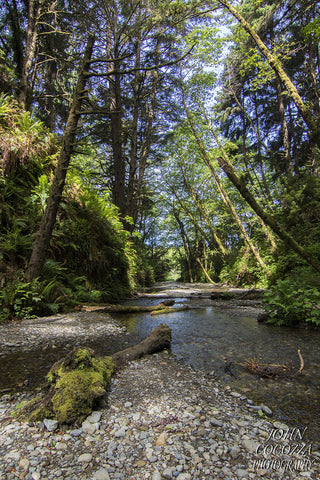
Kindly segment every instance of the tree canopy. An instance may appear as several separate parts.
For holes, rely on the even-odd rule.
[[[77,304],[85,298],[97,301],[123,295],[138,286],[173,275],[184,281],[201,281],[276,288],[285,280],[288,291],[296,291],[301,283],[310,291],[318,291],[320,283],[319,201],[320,102],[319,3],[311,0],[277,2],[208,0],[76,1],[7,0],[0,8],[0,83],[1,227],[0,280],[3,287],[0,299],[6,316],[20,316],[47,308],[56,309],[67,303]]]

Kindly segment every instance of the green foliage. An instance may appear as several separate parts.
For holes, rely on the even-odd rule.
[[[33,318],[38,315],[42,315],[56,313],[59,309],[59,304],[51,301],[51,292],[54,286],[54,282],[40,282],[38,278],[33,282],[25,282],[22,277],[22,274],[19,277],[5,283],[0,290],[0,302],[1,308],[0,317],[0,321],[7,320],[13,318],[17,319],[28,318]]]
[[[318,17],[311,22],[303,28],[302,29],[302,33],[306,38],[313,37],[314,37],[314,40],[319,42],[320,38],[320,18]]]
[[[38,182],[39,182],[37,186],[33,189],[31,197],[30,197],[32,202],[39,205],[42,213],[44,212],[50,189],[50,185],[48,177],[45,173],[39,177]]]
[[[320,293],[318,289],[314,287],[304,287],[302,283],[294,282],[289,278],[277,281],[270,291],[265,293],[263,303],[269,319],[268,322],[279,326],[294,326],[303,322],[320,325]]]
[[[0,95],[0,152],[3,156],[2,169],[0,173],[0,280],[1,284],[0,303],[2,307],[1,319],[20,318],[48,314],[86,302],[94,303],[118,300],[129,293],[134,285],[134,273],[136,269],[136,260],[135,251],[128,232],[125,231],[119,217],[118,209],[111,203],[109,194],[100,195],[73,171],[69,172],[67,185],[52,238],[48,258],[40,278],[31,284],[23,280],[23,272],[26,268],[31,254],[35,234],[45,207],[50,188],[50,179],[56,148],[53,137],[39,121],[21,109],[12,98]]]
[[[16,172],[19,165],[32,165],[32,168],[48,168],[56,157],[58,150],[55,137],[44,125],[44,124],[27,112],[21,109],[18,104],[12,97],[0,93],[0,151],[2,155],[2,171],[4,175],[11,175]]]

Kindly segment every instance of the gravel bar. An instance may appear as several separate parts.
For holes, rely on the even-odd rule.
[[[216,378],[181,363],[173,355],[163,352],[131,363],[114,377],[106,403],[80,425],[62,429],[53,421],[46,420],[35,424],[22,423],[16,419],[16,412],[31,394],[3,395],[0,401],[0,480],[114,480],[150,480],[173,479],[183,480],[204,479],[208,480],[303,479],[320,479],[319,445],[310,445],[304,441],[303,430],[286,426],[265,415],[261,406],[256,406],[244,396],[219,383]]]

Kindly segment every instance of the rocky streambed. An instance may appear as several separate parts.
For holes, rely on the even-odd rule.
[[[230,355],[234,358],[242,354],[246,347],[251,354],[253,347],[271,359],[282,350],[286,356],[296,337],[280,331],[273,332],[265,326],[257,326],[256,315],[261,309],[259,304],[251,300],[221,302],[210,298],[210,288],[191,286],[177,290],[173,287],[150,294],[146,293],[144,302],[158,303],[159,298],[171,298],[202,308],[155,319],[148,314],[115,319],[102,312],[79,312],[23,322],[0,327],[0,400],[0,480],[13,480],[17,478],[31,480],[72,479],[95,480],[122,479],[157,480],[165,478],[192,479],[291,479],[320,478],[320,449],[316,434],[310,439],[303,425],[281,420],[277,414],[270,418],[270,408],[260,404],[264,401],[252,393],[259,388],[259,380],[249,387],[247,377],[228,386],[220,381],[219,368],[211,368],[222,360],[221,369]],[[83,424],[64,430],[49,422],[32,424],[22,423],[17,420],[17,413],[25,401],[34,395],[36,388],[54,361],[67,353],[73,345],[82,345],[94,348],[97,354],[107,355],[131,345],[147,335],[159,323],[166,322],[173,330],[172,350],[183,362],[174,355],[163,353],[132,363],[112,380],[112,384],[106,404]],[[306,381],[300,386],[302,401],[315,405],[314,396],[310,397],[312,368],[317,366],[316,346],[307,350],[308,355],[315,354],[315,359],[306,356]],[[313,431],[318,432],[316,409],[309,408]],[[297,397],[297,385],[293,383],[288,386],[296,395],[283,394],[292,404]],[[299,332],[297,341],[304,340],[307,347],[309,339]],[[196,367],[187,366],[191,358]],[[288,387],[283,383],[280,390]]]
[[[204,479],[246,480],[265,479],[318,479],[320,475],[320,453],[318,445],[312,445],[305,441],[303,429],[289,427],[262,416],[262,412],[255,409],[250,399],[219,383],[214,377],[184,365],[171,355],[162,353],[132,363],[113,380],[107,403],[80,425],[67,429],[61,429],[53,422],[40,422],[33,424],[21,423],[15,419],[16,412],[31,393],[2,396],[0,403],[0,480],[14,480],[18,478],[28,480],[109,480],[175,479],[183,480]]]

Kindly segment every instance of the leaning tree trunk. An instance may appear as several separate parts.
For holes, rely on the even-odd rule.
[[[62,196],[67,172],[69,166],[75,140],[78,121],[81,114],[81,107],[85,92],[85,86],[89,69],[95,39],[90,34],[87,44],[74,95],[63,137],[61,149],[59,157],[46,208],[41,221],[25,277],[31,282],[40,275],[47,256],[47,253],[55,223],[58,210]]]
[[[256,214],[265,224],[269,226],[274,233],[290,248],[320,273],[320,265],[317,260],[305,249],[276,221],[274,217],[263,209],[255,197],[241,180],[237,174],[229,158],[227,153],[213,128],[208,124],[210,130],[216,141],[222,156],[217,159],[220,166],[225,173],[244,199]],[[209,159],[203,145],[197,141],[206,160],[206,162],[211,171],[214,172],[213,166]],[[193,131],[197,140],[197,134],[193,126]]]
[[[259,251],[252,242],[243,225],[229,197],[227,193],[223,187],[219,177],[214,167],[199,136],[197,132],[189,110],[188,110],[186,102],[183,93],[183,100],[184,106],[189,124],[192,131],[194,135],[197,145],[198,145],[205,163],[208,167],[215,181],[221,197],[224,202],[230,211],[240,230],[242,235],[254,256],[261,267],[265,272],[268,277],[270,277],[271,273],[269,269],[261,257]]]

